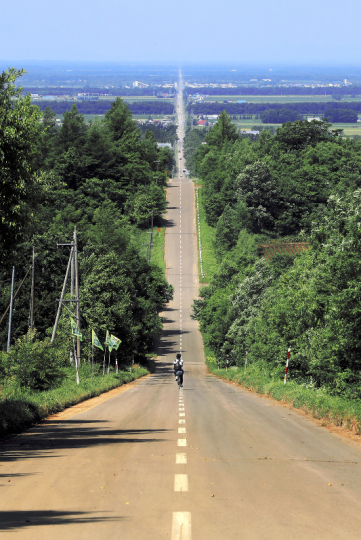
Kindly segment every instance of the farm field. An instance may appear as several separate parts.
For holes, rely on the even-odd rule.
[[[232,121],[236,126],[238,129],[245,130],[251,130],[253,126],[262,126],[279,127],[282,125],[280,124],[264,124],[258,119],[254,119],[250,120],[232,120]]]
[[[346,123],[338,123],[332,125],[333,129],[342,129],[345,136],[352,136],[357,135],[361,136],[361,123],[354,124]],[[267,127],[265,126],[274,127],[279,127],[283,124],[264,124],[259,120],[252,119],[254,120],[240,120],[242,121],[236,120],[232,122],[238,127],[236,128],[243,130],[251,130],[253,126],[260,126]]]
[[[170,115],[156,114],[148,114],[142,113],[144,114],[132,114],[133,119],[136,120],[145,120],[150,118],[154,120],[159,119],[163,120],[167,120],[174,121],[174,116]]]
[[[119,96],[123,101],[133,103],[133,102],[146,101],[170,102],[174,101],[174,98],[158,98],[155,96],[142,96],[138,97],[132,96]]]
[[[232,122],[235,124],[238,129],[243,130],[251,130],[253,126],[266,127],[279,127],[283,124],[263,124],[261,120],[256,118],[241,120],[235,120],[231,118]],[[361,122],[353,124],[347,123],[341,123],[333,124],[333,129],[342,129],[345,136],[352,136],[357,135],[361,136]]]
[[[333,100],[331,96],[332,95],[275,95],[262,96],[258,95],[247,96],[241,95],[230,95],[232,96],[224,95],[219,95],[215,96],[210,96],[204,99],[204,104],[211,101],[218,102],[229,101],[236,102],[240,100],[244,100],[248,103],[289,103],[314,102],[312,103],[321,102],[336,102],[339,100]],[[343,102],[352,102],[361,100],[361,96],[357,96],[356,98],[344,97],[339,101]]]

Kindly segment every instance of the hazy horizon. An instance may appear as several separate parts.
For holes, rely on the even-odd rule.
[[[359,19],[361,4],[355,0],[346,0],[341,4],[335,0],[305,0],[291,3],[287,0],[260,0],[253,4],[231,0],[226,0],[221,4],[208,0],[200,0],[196,2],[185,0],[180,4],[170,4],[162,0],[155,0],[151,3],[122,4],[115,0],[103,0],[101,5],[93,0],[79,0],[75,2],[67,0],[49,10],[49,1],[39,0],[33,5],[24,0],[17,0],[16,9],[8,3],[2,6],[2,42],[0,55],[5,61],[18,62],[44,61],[49,62],[118,62],[209,63],[225,62],[284,65],[355,66],[359,64]]]

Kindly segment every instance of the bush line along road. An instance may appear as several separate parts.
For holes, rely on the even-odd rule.
[[[0,527],[4,538],[15,532],[18,539],[86,539],[118,538],[144,540],[200,540],[319,539],[359,539],[361,522],[360,448],[356,444],[348,443],[292,411],[208,375],[205,368],[201,338],[195,321],[190,318],[192,301],[198,290],[197,241],[194,184],[181,173],[185,164],[179,159],[179,176],[169,182],[167,224],[165,248],[167,278],[174,287],[174,297],[163,314],[164,327],[160,342],[156,373],[94,407],[76,414],[58,415],[30,431],[4,442],[1,455],[1,496]],[[182,351],[185,364],[184,389],[179,391],[170,365],[178,350]],[[182,81],[180,77],[177,107],[180,142],[184,138],[185,115],[182,100]]]

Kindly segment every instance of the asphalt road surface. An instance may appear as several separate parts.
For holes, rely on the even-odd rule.
[[[169,183],[166,243],[167,276],[175,289],[174,299],[164,312],[164,330],[159,347],[159,361],[156,373],[90,405],[85,404],[59,415],[19,436],[2,443],[0,461],[0,538],[63,540],[67,539],[182,540],[309,540],[359,539],[361,535],[361,502],[360,447],[355,443],[345,441],[304,417],[265,398],[261,398],[207,375],[204,365],[201,339],[195,322],[190,317],[192,300],[198,292],[197,248],[194,184],[182,174]],[[175,354],[180,349],[185,362],[184,389],[178,390],[171,367]],[[184,119],[183,106],[178,102],[180,120]],[[181,120],[180,135],[184,133]]]

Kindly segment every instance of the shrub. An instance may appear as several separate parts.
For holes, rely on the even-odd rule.
[[[19,385],[23,388],[27,388],[38,391],[47,390],[55,387],[59,385],[66,375],[64,369],[67,364],[68,358],[68,351],[63,348],[56,347],[48,341],[40,341],[36,340],[36,331],[29,331],[26,335],[17,340],[16,344],[10,348],[9,354],[4,352],[0,353],[0,374],[3,379],[12,381],[15,386]]]

